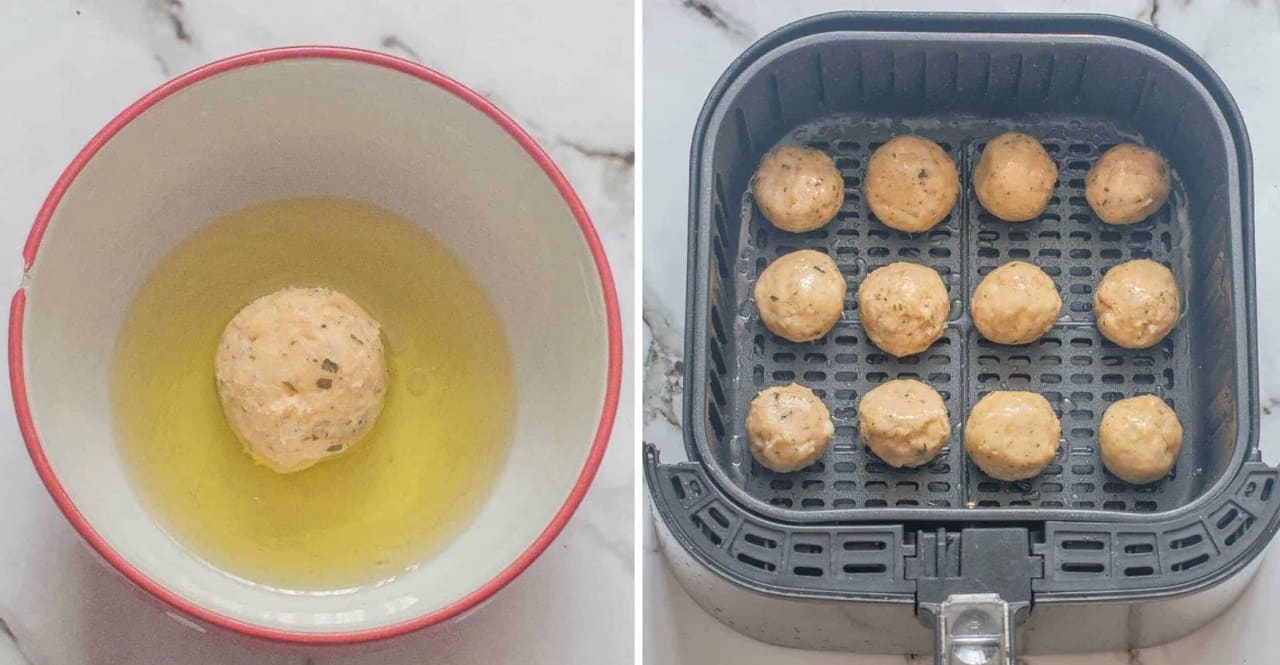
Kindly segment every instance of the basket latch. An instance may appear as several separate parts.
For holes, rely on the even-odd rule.
[[[939,649],[938,662],[947,665],[1014,665],[1012,630],[1012,617],[1008,603],[996,594],[954,594],[943,601],[939,610],[936,630]]]
[[[1031,606],[1031,582],[1043,574],[1043,557],[1032,554],[1029,532],[1024,528],[976,528],[949,532],[944,529],[917,533],[916,555],[907,559],[907,577],[917,581],[917,612],[921,620],[935,629],[935,662],[941,665],[1014,665],[1016,661],[1015,624]]]

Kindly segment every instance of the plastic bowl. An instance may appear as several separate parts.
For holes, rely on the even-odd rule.
[[[9,358],[15,409],[32,461],[57,505],[88,544],[127,578],[196,622],[270,640],[307,644],[355,643],[395,636],[450,619],[476,606],[520,574],[560,531],[584,495],[605,450],[617,404],[621,369],[621,330],[614,286],[602,247],[582,205],[552,161],[517,124],[480,96],[437,72],[391,56],[346,48],[294,47],[237,55],[183,75],[139,99],[97,134],[63,173],[40,211],[24,251],[26,278],[11,303]],[[133,294],[166,254],[203,224],[249,204],[287,197],[324,194],[346,197],[383,207],[427,228],[459,257],[486,290],[505,325],[514,360],[518,410],[509,457],[485,506],[461,535],[426,565],[381,585],[335,594],[286,592],[248,583],[207,565],[168,536],[145,511],[126,476],[113,434],[109,376],[115,340]]]

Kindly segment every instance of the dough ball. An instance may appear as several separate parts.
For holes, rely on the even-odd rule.
[[[893,467],[919,466],[932,460],[947,443],[951,432],[947,411],[941,395],[930,386],[916,380],[891,380],[878,386],[863,396],[858,405],[859,430],[861,439],[877,456]]]
[[[877,149],[869,158],[864,185],[864,195],[873,214],[885,225],[898,230],[915,233],[928,230],[947,217],[956,204],[960,189],[959,177],[954,162],[942,148],[929,139],[912,135],[902,135],[894,138]]]
[[[975,291],[971,303],[971,311],[975,327],[983,337],[999,344],[1018,345],[1027,344],[1039,338],[1050,330],[1059,316],[1062,302],[1053,280],[1036,265],[1019,261],[1011,261],[1000,266],[984,277]]]
[[[794,145],[782,145],[769,152],[762,160],[757,170],[753,187],[755,201],[763,214],[777,228],[794,233],[813,231],[823,226],[836,216],[844,201],[844,186],[843,177],[830,157],[822,151]]]
[[[751,403],[747,419],[747,429],[750,452],[761,465],[778,472],[792,472],[808,467],[821,457],[835,432],[828,409],[809,388],[793,383],[786,386],[768,388],[759,392]]]
[[[1108,470],[1119,478],[1134,484],[1151,483],[1165,477],[1174,466],[1182,446],[1183,429],[1174,411],[1162,400],[1152,395],[1143,395],[1117,401],[1107,408],[1102,417],[1099,434],[1102,461]]]
[[[1116,146],[1105,152],[1091,168],[1086,177],[1086,198],[1091,208],[1102,221],[1112,224],[1127,224],[1139,222],[1158,210],[1167,200],[1170,190],[1170,178],[1168,164],[1161,155],[1153,150],[1135,144],[1125,143]]]
[[[772,262],[761,274],[754,287],[754,298],[763,322],[771,332],[792,342],[806,342],[821,338],[838,322],[843,311],[847,285],[844,277],[833,260],[826,254],[813,250],[799,250],[787,254]]]
[[[869,339],[882,350],[897,357],[918,353],[926,349],[943,334],[950,307],[946,286],[937,272],[925,266],[906,262],[897,262],[873,271],[863,281],[859,288],[858,299],[861,322]]]
[[[1004,221],[1019,222],[1035,219],[1045,210],[1052,196],[1057,178],[1057,166],[1038,140],[1025,134],[1011,132],[996,137],[988,142],[973,173],[973,183],[978,200],[987,211]]]
[[[223,331],[215,356],[216,385],[228,422],[256,461],[280,473],[296,472],[349,448],[372,427],[382,408],[389,376],[378,323],[362,307],[345,295],[325,288],[287,288],[256,299],[234,316]]]
[[[1177,284],[1171,271],[1163,265],[1149,259],[1140,259],[1126,262],[1113,267],[1106,273],[1094,294],[1094,311],[1098,328],[1107,339],[1122,347],[1132,349],[1148,348],[1158,343],[1170,333],[1177,323],[1181,310],[1180,296]]]
[[[1052,461],[1059,445],[1060,423],[1048,401],[1038,393],[1015,391],[997,391],[988,394],[977,402],[971,411],[964,433],[966,451],[981,470],[995,479],[1013,481],[1035,477]]]

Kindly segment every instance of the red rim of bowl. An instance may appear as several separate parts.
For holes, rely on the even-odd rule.
[[[262,50],[233,56],[197,68],[163,84],[126,108],[89,141],[58,179],[38,213],[23,250],[24,270],[30,271],[44,233],[60,201],[81,170],[103,146],[135,118],[174,93],[210,77],[244,67],[290,59],[337,59],[366,63],[402,72],[447,91],[489,117],[519,143],[551,180],[575,218],[596,265],[606,309],[608,336],[608,372],[603,409],[588,457],[572,489],[548,525],[522,553],[493,578],[460,599],[432,613],[388,626],[340,633],[311,633],[263,627],[222,615],[184,599],[143,574],[120,555],[92,527],[76,507],[50,467],[32,420],[26,391],[23,356],[23,325],[26,296],[25,287],[18,289],[11,303],[8,353],[11,388],[20,430],[37,473],[62,513],[90,546],[128,579],[177,610],[208,623],[240,634],[282,642],[312,645],[355,644],[398,636],[451,619],[479,605],[522,573],[553,541],[581,502],[599,466],[610,435],[618,403],[622,362],[622,337],[618,301],[606,254],[584,206],[547,153],[510,117],[474,91],[448,77],[427,67],[387,54],[346,47],[300,46]]]

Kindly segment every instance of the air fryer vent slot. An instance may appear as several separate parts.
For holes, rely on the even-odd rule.
[[[1179,572],[1190,569],[1203,564],[1209,560],[1210,556],[1206,553],[1193,558],[1173,563],[1170,568],[1172,572]]]
[[[692,516],[692,522],[711,543],[718,546],[728,539],[731,524],[726,514],[727,509],[721,508],[719,502],[713,501],[705,505]]]
[[[713,529],[710,528],[702,518],[695,516],[692,519],[695,526],[702,532],[703,536],[715,546],[719,546],[723,541],[722,537]]]
[[[798,554],[822,554],[824,550],[821,546],[808,543],[796,543],[793,547],[793,551]]]
[[[778,545],[777,541],[770,539],[751,533],[744,533],[743,537],[745,541],[753,545],[770,549],[776,549]]]
[[[768,571],[772,571],[776,569],[776,565],[769,562],[757,559],[747,554],[741,552],[737,554],[737,559],[742,562],[753,567],[762,569]]]
[[[1106,548],[1106,543],[1101,541],[1083,540],[1073,540],[1062,542],[1062,548],[1068,550],[1102,550]]]

